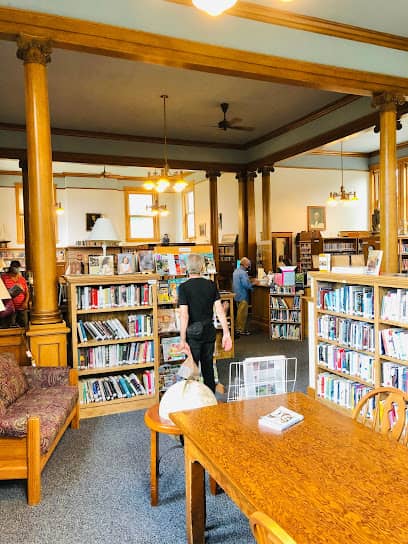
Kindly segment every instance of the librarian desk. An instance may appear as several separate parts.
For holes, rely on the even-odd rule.
[[[185,442],[187,536],[189,544],[203,544],[205,511],[204,468],[213,477],[247,517],[259,509],[270,516],[300,544],[374,544],[408,543],[408,494],[406,488],[408,473],[408,449],[380,434],[325,406],[318,401],[301,393],[289,394],[221,404],[195,410],[170,414],[171,418],[183,433]],[[304,415],[304,421],[279,434],[259,427],[257,419],[280,405],[284,405]]]

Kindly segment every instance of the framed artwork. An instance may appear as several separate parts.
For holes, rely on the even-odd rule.
[[[326,230],[326,214],[324,206],[307,206],[307,227],[308,231],[317,230]]]
[[[203,223],[199,224],[199,236],[202,237],[206,236],[206,223]]]
[[[86,229],[87,231],[91,231],[97,219],[101,217],[101,214],[99,213],[86,213]]]

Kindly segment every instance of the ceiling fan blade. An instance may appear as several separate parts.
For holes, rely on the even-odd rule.
[[[233,118],[229,120],[228,119],[228,124],[231,125],[236,124],[242,122],[242,118],[235,117]]]
[[[248,131],[253,131],[254,129],[254,127],[234,125],[230,126],[228,126],[228,128],[233,130]]]

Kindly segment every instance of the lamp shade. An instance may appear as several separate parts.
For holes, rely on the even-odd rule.
[[[89,235],[88,240],[99,241],[105,242],[106,241],[119,241],[119,237],[112,223],[107,217],[102,217],[97,219]]]

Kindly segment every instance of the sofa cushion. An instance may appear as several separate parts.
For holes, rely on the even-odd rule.
[[[78,398],[78,390],[77,386],[61,385],[56,387],[40,388],[29,389],[25,394],[8,407],[4,414],[0,418],[0,436],[17,437],[24,437],[27,433],[27,419],[31,416],[38,416],[40,419],[40,442],[41,454],[45,454],[54,440],[76,403]]]
[[[6,407],[15,401],[28,390],[28,382],[21,368],[17,363],[13,354],[9,353],[0,353],[0,399]]]

